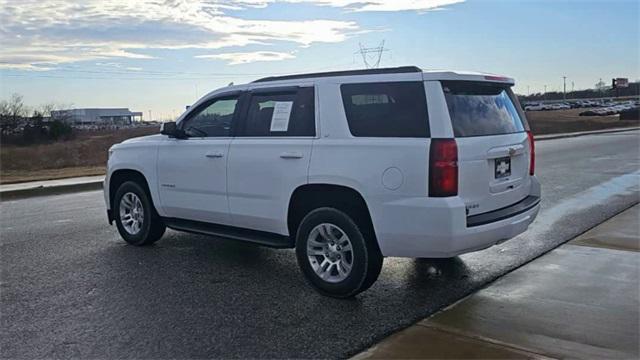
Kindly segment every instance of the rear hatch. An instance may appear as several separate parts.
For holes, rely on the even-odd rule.
[[[515,96],[510,88],[510,84],[484,81],[442,81],[443,88],[458,149],[458,167],[459,175],[458,194],[465,202],[468,215],[480,214],[509,206],[522,200],[528,196],[530,191],[530,150],[527,132],[528,128],[524,114]]]

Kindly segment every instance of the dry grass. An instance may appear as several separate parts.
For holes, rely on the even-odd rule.
[[[539,135],[544,134],[548,134],[598,130],[611,128],[640,126],[640,121],[636,120],[619,120],[619,115],[603,116],[578,116],[579,113],[585,111],[585,109],[570,109],[566,110],[546,111],[535,111],[527,112],[526,115],[531,128],[535,134]]]
[[[137,128],[95,132],[81,132],[74,140],[46,144],[27,146],[0,146],[0,183],[63,178],[68,177],[103,174],[108,155],[108,148],[114,144],[129,138],[153,134],[159,132],[157,127]]]
[[[104,174],[108,148],[112,145],[129,138],[157,133],[158,127],[142,128],[95,132],[83,132],[75,139],[70,141],[31,146],[0,146],[0,184],[30,181],[56,179],[80,176],[99,175]],[[569,110],[527,112],[527,116],[532,129],[535,134],[546,134],[593,130],[640,125],[640,121],[622,121],[616,116],[605,116],[581,117],[577,115],[584,109],[573,109]]]

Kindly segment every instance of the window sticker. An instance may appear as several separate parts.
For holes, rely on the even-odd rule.
[[[271,121],[270,132],[287,132],[288,128],[293,102],[291,101],[286,101],[282,102],[275,102],[273,113]]]

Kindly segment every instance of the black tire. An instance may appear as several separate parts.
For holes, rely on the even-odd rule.
[[[352,297],[363,291],[367,290],[377,279],[380,273],[383,261],[383,257],[374,238],[370,236],[364,236],[365,232],[361,228],[352,218],[342,211],[328,207],[322,207],[309,212],[303,219],[298,228],[296,236],[296,253],[298,263],[305,277],[311,285],[324,295],[337,298],[345,298]],[[314,228],[324,223],[336,226],[348,236],[352,249],[351,259],[352,263],[351,271],[344,279],[338,282],[331,282],[323,280],[314,270],[307,254],[307,247],[309,236]]]
[[[149,195],[141,185],[133,181],[127,181],[122,184],[116,192],[112,209],[118,230],[121,236],[127,243],[137,246],[143,246],[152,244],[161,238],[166,230],[166,226],[156,211],[151,199]],[[142,206],[144,216],[139,231],[133,234],[126,230],[120,215],[120,205],[123,200],[124,194],[133,193],[140,199]]]

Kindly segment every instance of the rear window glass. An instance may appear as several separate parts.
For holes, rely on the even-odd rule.
[[[514,133],[525,131],[525,127],[517,108],[512,91],[508,86],[486,82],[448,81],[442,82],[442,84],[455,136],[464,137],[496,135]]]
[[[429,129],[426,100],[423,82],[386,82],[384,83],[373,83],[345,84],[341,86],[342,97],[349,128],[352,135],[359,137],[429,137]]]

